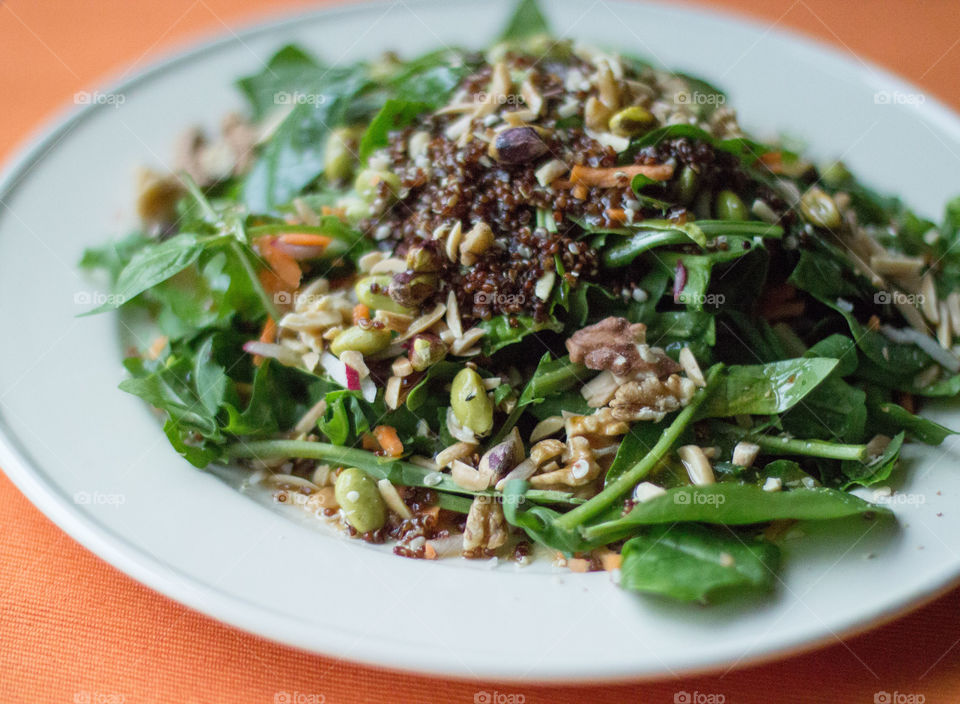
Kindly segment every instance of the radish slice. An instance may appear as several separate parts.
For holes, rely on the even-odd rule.
[[[360,376],[358,371],[349,365],[344,365],[348,391],[349,390],[360,390]]]
[[[676,266],[673,290],[674,303],[680,303],[680,297],[687,281],[687,271],[682,261],[678,261]]]

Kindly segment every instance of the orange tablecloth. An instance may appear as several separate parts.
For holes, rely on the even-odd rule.
[[[453,682],[377,670],[293,650],[232,629],[185,608],[132,581],[72,541],[29,504],[5,476],[0,476],[0,704],[19,702],[164,702],[327,702],[651,702],[960,702],[960,589],[911,615],[865,636],[835,643],[817,652],[771,664],[708,677],[610,687],[549,688],[489,682]],[[68,102],[73,94],[122,69],[142,66],[158,53],[187,40],[247,23],[261,14],[307,6],[305,2],[245,0],[0,0],[0,155],[5,155],[53,110]],[[798,29],[893,69],[960,110],[960,14],[954,1],[903,3],[898,0],[852,3],[821,0],[720,0],[714,4],[751,14],[772,25]]]

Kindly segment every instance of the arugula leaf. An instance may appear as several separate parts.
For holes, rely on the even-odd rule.
[[[287,45],[276,52],[260,73],[239,79],[237,85],[249,102],[255,120],[261,120],[287,102],[282,94],[287,93],[291,95],[295,92],[309,90],[309,86],[315,85],[321,80],[328,69],[319,64],[316,59],[296,45]]]
[[[532,36],[550,34],[550,29],[547,21],[542,13],[536,0],[520,0],[515,9],[513,14],[499,36],[499,41],[508,41],[528,38]]]
[[[535,321],[533,317],[528,315],[509,316],[505,315],[496,315],[489,319],[480,322],[478,326],[486,331],[483,341],[483,350],[485,355],[491,355],[507,346],[517,343],[526,337],[539,332],[559,332],[563,330],[563,324],[553,316],[549,316],[543,321]],[[511,324],[511,320],[516,322],[515,326]]]
[[[739,535],[727,529],[723,532],[696,524],[679,524],[672,526],[657,526],[646,529],[625,543],[622,552],[620,586],[633,591],[658,594],[683,601],[705,601],[724,597],[739,590],[769,591],[773,588],[779,563],[779,551],[776,546],[763,540]]]
[[[389,144],[388,133],[404,128],[412,122],[421,114],[431,107],[425,103],[405,100],[389,99],[384,105],[370,123],[359,144],[359,156],[361,163],[365,162],[374,151]]]
[[[404,63],[397,73],[386,79],[384,83],[389,93],[396,99],[413,103],[420,102],[433,109],[443,105],[453,91],[465,77],[474,72],[478,65],[476,61],[459,51],[444,49],[427,53]]]
[[[825,358],[802,358],[758,365],[730,366],[726,374],[721,375],[715,389],[705,403],[699,417],[704,418],[743,415],[769,415],[782,413],[793,407],[828,377],[838,364],[837,360]]]

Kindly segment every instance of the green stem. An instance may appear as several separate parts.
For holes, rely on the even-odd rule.
[[[559,528],[571,530],[606,510],[621,497],[631,491],[663,458],[694,418],[699,408],[712,391],[715,383],[724,366],[721,362],[711,367],[707,375],[707,387],[699,389],[688,405],[679,413],[654,446],[641,460],[587,502],[558,518],[556,523]]]
[[[777,436],[758,434],[754,434],[737,426],[721,423],[713,423],[714,427],[721,432],[756,444],[768,455],[799,455],[864,462],[867,457],[867,449],[865,445],[855,444],[844,444],[815,439],[792,438],[785,436]]]
[[[458,486],[449,475],[439,473],[421,466],[399,460],[387,460],[365,450],[319,442],[296,440],[265,440],[248,442],[240,441],[225,448],[225,457],[237,459],[307,458],[361,469],[378,479],[387,479],[396,485],[424,487],[443,492],[472,496],[480,495],[501,496],[500,492],[490,491],[471,491]],[[536,490],[527,492],[527,498],[538,503],[577,503],[571,494],[566,492],[543,490]],[[432,474],[430,482],[425,479]]]
[[[275,321],[280,321],[280,315],[270,298],[262,286],[258,276],[246,253],[243,249],[243,245],[239,241],[235,240],[231,242],[231,248],[239,259],[250,280],[253,287],[261,301],[267,314]]]

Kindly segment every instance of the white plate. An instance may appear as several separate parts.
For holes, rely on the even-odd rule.
[[[256,71],[275,48],[295,40],[330,60],[359,58],[390,47],[409,54],[446,43],[479,46],[494,36],[505,19],[508,3],[433,2],[366,5],[302,15],[218,40],[169,60],[103,93],[52,127],[13,163],[0,186],[0,317],[5,336],[0,356],[0,408],[3,436],[0,463],[23,491],[70,535],[128,574],[183,603],[246,630],[317,652],[374,664],[431,673],[549,681],[661,676],[754,662],[840,638],[900,612],[946,589],[960,574],[955,535],[960,535],[960,477],[953,452],[910,446],[903,489],[916,500],[896,506],[900,526],[856,521],[807,527],[808,539],[787,542],[781,586],[773,599],[709,608],[678,605],[622,592],[603,573],[579,575],[543,567],[490,569],[458,561],[435,563],[402,559],[361,543],[329,536],[228,488],[216,475],[192,469],[170,449],[148,407],[115,388],[121,377],[121,337],[115,317],[77,318],[96,289],[74,269],[82,248],[125,233],[132,223],[133,169],[139,163],[162,164],[181,128],[199,122],[212,126],[241,100],[231,86],[237,76]],[[554,27],[565,34],[656,58],[666,65],[703,75],[726,87],[746,124],[760,134],[782,130],[804,137],[820,155],[841,155],[880,189],[899,192],[924,213],[935,214],[959,183],[960,121],[942,107],[884,72],[820,46],[758,25],[693,9],[620,2],[585,3],[569,0],[548,7]],[[960,413],[943,411],[936,417],[960,426]]]

